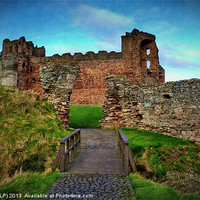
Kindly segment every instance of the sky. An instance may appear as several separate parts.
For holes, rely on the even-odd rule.
[[[156,35],[156,41],[159,51],[159,58],[161,66],[165,69],[165,77],[166,81],[174,81],[193,78],[200,78],[200,0],[105,0],[14,0],[0,0],[0,52],[2,49],[3,40],[7,38],[11,40],[18,39],[24,35],[27,41],[33,41],[34,45],[41,46],[45,46],[47,57],[57,53],[61,55],[69,52],[73,55],[76,52],[86,53],[88,51],[93,51],[96,53],[101,50],[121,52],[121,36],[127,32],[131,32],[135,28],[141,31],[150,33]]]

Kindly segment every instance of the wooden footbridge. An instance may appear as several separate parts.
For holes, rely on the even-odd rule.
[[[118,134],[118,148],[115,146],[111,148],[107,149],[103,151],[104,147],[100,146],[96,146],[96,148],[89,148],[87,149],[83,147],[81,150],[81,129],[78,129],[74,131],[74,132],[60,140],[60,145],[56,159],[53,166],[52,171],[56,171],[55,170],[58,166],[60,160],[60,171],[61,173],[69,171],[77,172],[79,172],[72,168],[74,168],[78,167],[77,165],[73,164],[73,162],[72,162],[77,155],[78,153],[78,159],[74,162],[78,163],[79,163],[80,160],[80,168],[81,172],[83,170],[82,166],[83,166],[85,161],[87,163],[92,159],[97,158],[101,158],[101,163],[104,163],[104,166],[106,166],[106,162],[111,159],[111,164],[114,169],[116,164],[117,165],[121,165],[121,159],[123,162],[123,166],[124,170],[123,170],[125,174],[128,174],[131,169],[134,172],[136,172],[136,168],[129,147],[129,141],[124,134],[121,129],[119,129]],[[98,129],[97,130],[93,129],[88,129],[84,130],[83,128],[83,133],[87,131],[90,132],[97,132],[97,135],[93,136],[98,138],[98,132],[105,132],[109,133],[109,131]],[[100,170],[104,171],[103,169],[99,168],[102,164],[98,163],[97,168],[98,168],[97,173],[99,169]],[[103,142],[107,140],[106,136],[104,137],[102,141]],[[117,138],[113,137],[113,141]],[[69,167],[67,167],[71,164],[73,166]],[[108,158],[108,153],[110,159],[106,159]],[[118,159],[118,163],[117,164],[116,159]],[[95,151],[90,149],[96,149]],[[119,168],[119,172],[122,173],[120,170]],[[90,138],[86,138],[86,140],[88,139]],[[120,154],[120,156],[117,155]],[[96,131],[99,130],[101,131]],[[88,141],[83,141],[86,142]],[[98,150],[101,149],[100,151]],[[94,156],[93,154],[94,151]],[[94,165],[93,168],[94,170]]]
[[[60,140],[60,144],[57,156],[53,168],[54,172],[58,166],[61,173],[61,177],[54,185],[48,194],[50,200],[52,196],[56,199],[67,199],[65,195],[75,195],[68,198],[77,199],[83,198],[88,199],[118,199],[116,200],[125,199],[135,199],[134,192],[127,174],[131,171],[135,172],[136,168],[129,148],[129,141],[121,130],[118,131],[118,135],[114,130],[90,129],[77,129],[71,134]],[[54,195],[57,194],[57,197]]]

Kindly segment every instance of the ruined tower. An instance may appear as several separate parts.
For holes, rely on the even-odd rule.
[[[143,32],[138,31],[140,30],[135,29],[130,33],[126,33],[126,35],[122,37],[122,59],[124,68],[128,68],[129,70],[129,74],[127,74],[127,78],[135,85],[137,85],[141,83],[149,83],[154,82],[163,83],[165,79],[164,76],[164,70],[160,65],[159,63],[158,50],[155,40],[155,36],[151,34]]]

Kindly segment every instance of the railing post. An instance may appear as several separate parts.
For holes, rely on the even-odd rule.
[[[129,162],[129,143],[127,142],[125,143],[124,144],[124,159],[123,157],[124,161],[124,170],[126,174],[128,174]]]
[[[79,130],[78,135],[78,139],[79,141],[78,145],[78,149],[80,149],[81,145],[81,141],[80,130]]]
[[[78,133],[76,133],[75,136],[75,144],[76,144],[74,148],[75,155],[76,153],[77,155],[78,147],[78,142],[77,144],[78,138]]]
[[[60,159],[60,145],[59,148],[55,161],[54,164],[52,168],[52,172],[54,172],[55,171]]]
[[[71,162],[73,160],[74,156],[74,146],[71,151]],[[71,142],[71,146],[70,144],[71,148],[74,144],[74,137],[75,136],[71,137],[70,142]]]
[[[67,139],[66,144],[66,153],[68,151],[70,146],[69,141],[69,139]],[[69,153],[67,153],[66,158],[66,166],[69,162]]]
[[[52,171],[56,171],[55,170],[59,163],[59,159],[60,161],[60,171],[61,173],[65,171],[68,163],[73,160],[75,153],[77,153],[78,149],[80,149],[81,138],[80,135],[80,128],[69,135],[65,137],[60,140],[60,145],[58,153],[54,162],[54,164],[52,168]],[[71,160],[70,157],[70,151],[71,153]]]
[[[60,169],[61,173],[64,172],[65,168],[65,141],[61,141],[60,144]]]

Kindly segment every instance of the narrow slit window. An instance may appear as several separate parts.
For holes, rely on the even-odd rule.
[[[147,68],[150,68],[150,61],[148,61],[150,60],[146,61]]]
[[[24,61],[22,64],[22,68],[24,69],[26,64]]]
[[[148,48],[147,47],[146,52],[147,56],[150,55],[150,49]]]

